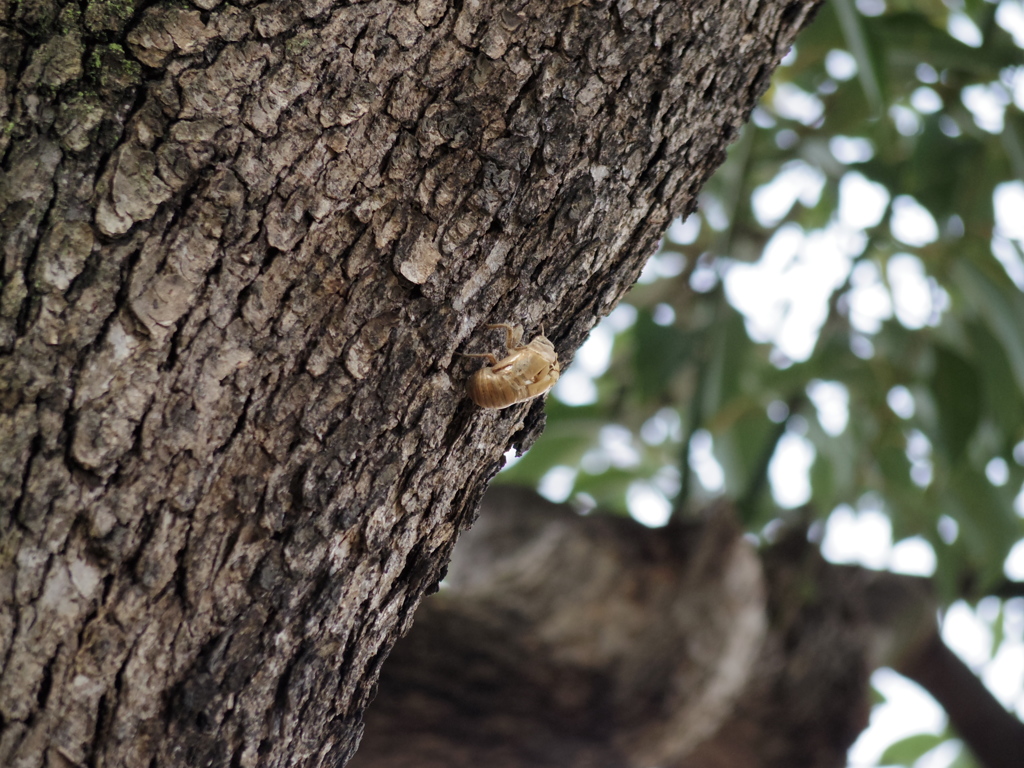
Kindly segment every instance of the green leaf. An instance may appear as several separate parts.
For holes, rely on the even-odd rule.
[[[744,398],[745,392],[756,388],[752,386],[753,361],[757,356],[757,350],[746,332],[743,317],[733,309],[718,312],[719,318],[710,331],[711,351],[710,359],[700,372],[702,379],[701,389],[704,420],[710,422],[721,418],[724,411],[735,406],[735,400]],[[745,403],[739,406],[743,411],[748,407]]]
[[[1003,43],[974,48],[954,38],[923,15],[916,13],[899,13],[862,20],[866,33],[886,51],[886,67],[890,72],[904,70],[911,75],[919,63],[926,62],[938,70],[950,69],[978,80],[998,79],[1000,68],[1019,63],[1020,49],[1012,50]]]
[[[838,505],[840,500],[837,496],[836,470],[833,461],[820,451],[817,451],[810,472],[810,479],[812,491],[812,498],[820,509],[831,509]]]
[[[726,494],[733,498],[741,498],[756,479],[754,473],[761,470],[765,453],[774,449],[773,438],[777,427],[767,417],[762,407],[752,402],[734,417],[730,416],[727,429],[714,431],[713,451],[716,458],[722,466],[725,474]]]
[[[932,540],[937,560],[935,573],[933,579],[937,594],[942,603],[949,604],[960,598],[964,593],[965,585],[970,586],[968,582],[973,578],[970,554],[963,535],[959,535],[950,545],[940,540]],[[956,520],[962,519],[965,513],[961,505],[951,494],[944,493],[937,502],[938,512]]]
[[[855,10],[852,0],[834,0],[832,5],[838,18],[847,46],[857,62],[859,81],[871,110],[870,117],[879,118],[884,112],[884,105],[878,70],[876,66],[872,50],[864,31],[859,13]]]
[[[990,483],[982,472],[971,467],[964,461],[949,468],[947,474],[948,484],[953,496],[959,503],[959,515],[956,519],[960,526],[960,535],[967,549],[972,575],[977,581],[974,588],[982,594],[1003,579],[1003,564],[1010,549],[1022,534],[1022,521],[1014,512],[1012,506],[1014,491],[1006,487],[996,488]]]
[[[890,745],[883,753],[879,760],[879,765],[899,765],[910,766],[922,756],[946,740],[945,736],[941,734],[920,733],[904,738]]]
[[[1006,356],[998,341],[982,323],[972,322],[967,327],[971,345],[978,367],[985,395],[984,408],[986,414],[1001,430],[1009,446],[1015,443],[1024,426],[1024,398],[1018,387]]]
[[[971,262],[961,258],[954,265],[952,275],[957,287],[961,290],[973,308],[983,319],[1001,344],[1010,364],[1019,388],[1024,392],[1024,296],[1003,276],[1003,288],[999,287],[993,278],[983,272]]]
[[[992,634],[992,641],[989,654],[990,658],[994,658],[1005,638],[1005,602],[1000,602],[1000,609],[991,626]]]
[[[667,389],[670,381],[690,356],[694,354],[694,338],[689,337],[674,326],[662,326],[655,323],[652,314],[646,310],[640,310],[633,331],[635,342],[635,350],[633,358],[636,377],[636,392],[646,399],[652,399]]]
[[[935,350],[936,363],[931,387],[938,413],[940,443],[951,461],[956,461],[964,454],[969,440],[977,427],[980,416],[980,387],[977,373],[972,365],[962,357],[946,347],[937,346]]]
[[[826,434],[815,419],[809,421],[810,425],[808,436],[816,448],[816,458],[811,470],[812,499],[818,509],[826,512],[841,503],[854,503],[864,490],[859,484],[857,473],[857,463],[859,456],[860,445],[854,436],[854,430],[849,425],[842,434],[835,436]]]
[[[1003,130],[1000,136],[1003,148],[1012,165],[1014,177],[1024,178],[1024,118],[1018,113],[1008,110]]]

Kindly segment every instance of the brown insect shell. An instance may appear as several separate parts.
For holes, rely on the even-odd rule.
[[[537,336],[529,344],[512,347],[507,357],[474,373],[468,383],[468,393],[473,402],[483,408],[500,409],[543,395],[557,382],[560,372],[557,354],[550,340],[543,336]]]

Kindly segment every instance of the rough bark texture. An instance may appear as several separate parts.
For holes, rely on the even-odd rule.
[[[463,397],[470,364],[456,351],[493,351],[499,341],[480,331],[486,321],[542,325],[564,358],[631,285],[670,217],[688,212],[816,1],[727,0],[568,3],[419,0],[152,3],[0,0],[0,253],[0,765],[341,765],[356,747],[362,710],[383,659],[441,573],[457,533],[471,523],[482,491],[510,445],[528,446],[542,425],[542,403],[482,412]]]
[[[875,667],[915,656],[935,630],[935,606],[925,580],[827,564],[799,530],[757,555],[722,507],[703,523],[649,530],[630,520],[578,515],[527,492],[497,486],[485,498],[480,519],[456,546],[447,588],[422,604],[411,632],[396,647],[382,673],[379,694],[369,709],[363,745],[350,765],[354,768],[474,768],[650,768],[842,768],[850,745],[868,721],[868,676]]]

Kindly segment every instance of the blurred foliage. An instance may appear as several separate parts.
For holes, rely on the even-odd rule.
[[[678,514],[692,514],[717,494],[735,499],[751,532],[763,533],[771,521],[801,515],[824,520],[839,504],[888,514],[895,541],[914,536],[925,538],[937,555],[936,579],[945,600],[978,600],[1004,583],[1003,562],[1024,529],[1013,503],[1024,481],[1024,282],[1023,243],[995,227],[993,191],[1024,178],[1024,57],[1011,34],[999,23],[1000,3],[970,0],[957,5],[936,0],[836,0],[825,5],[775,75],[773,85],[719,172],[702,193],[700,212],[671,229],[642,279],[613,318],[614,342],[606,371],[595,379],[596,401],[576,407],[550,398],[546,433],[529,454],[501,475],[500,481],[537,484],[557,466],[578,503],[625,512],[658,497]],[[773,500],[766,473],[780,440],[792,435],[813,447],[809,500],[797,510],[786,510]],[[737,309],[733,277],[753,268],[777,270],[763,287],[776,327]],[[815,249],[830,253],[838,273],[821,297],[767,294],[811,268]],[[814,396],[822,381],[847,398],[848,422],[840,429],[821,420]],[[699,452],[710,444],[724,478],[700,483]],[[914,270],[923,315],[915,318],[898,292]],[[785,324],[812,339],[805,353],[786,355]],[[877,217],[858,209],[857,184],[881,199]],[[897,220],[909,212],[925,222],[916,235]],[[1004,8],[1024,16],[1019,0],[1000,0]],[[873,303],[882,307],[875,319],[857,316]]]
[[[720,171],[702,192],[700,212],[672,227],[641,280],[595,336],[614,337],[607,369],[593,381],[597,399],[577,407],[549,398],[547,431],[527,455],[501,474],[498,481],[545,485],[554,468],[564,487],[550,492],[585,506],[638,514],[647,503],[692,515],[717,494],[735,499],[751,532],[766,536],[779,519],[825,520],[839,505],[880,511],[889,517],[894,541],[916,536],[928,541],[937,556],[935,579],[944,600],[976,600],[1005,586],[1003,562],[1024,533],[1024,521],[1014,505],[1024,479],[1024,186],[1017,191],[1016,231],[1000,232],[995,224],[994,191],[1024,179],[1024,32],[1015,39],[1002,24],[1024,15],[1021,1],[832,0],[798,40]],[[808,503],[787,510],[774,501],[767,471],[782,439],[797,437],[813,456]],[[949,735],[916,735],[891,746],[884,760],[909,765]],[[818,252],[839,266],[819,298],[792,284],[813,269]],[[745,269],[748,295],[761,292],[774,316],[767,326],[736,298]],[[817,395],[824,391],[846,398],[846,422],[827,419]],[[810,338],[804,351],[786,356],[785,332]],[[857,189],[873,191],[880,203],[874,217]],[[899,219],[909,211],[918,217],[916,232]],[[706,467],[711,446],[720,477]],[[918,288],[917,306],[899,292]],[[955,764],[972,764],[964,751]]]

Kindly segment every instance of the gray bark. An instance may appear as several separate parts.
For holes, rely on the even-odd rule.
[[[354,751],[372,685],[392,643],[408,627],[419,599],[438,582],[458,532],[469,526],[484,488],[508,446],[528,447],[543,424],[540,401],[497,412],[477,410],[463,395],[471,364],[456,352],[496,351],[481,325],[509,320],[545,329],[564,360],[629,287],[671,217],[687,213],[816,2],[463,2],[396,0],[154,3],[137,12],[130,3],[0,0],[0,253],[0,765],[341,765]]]

